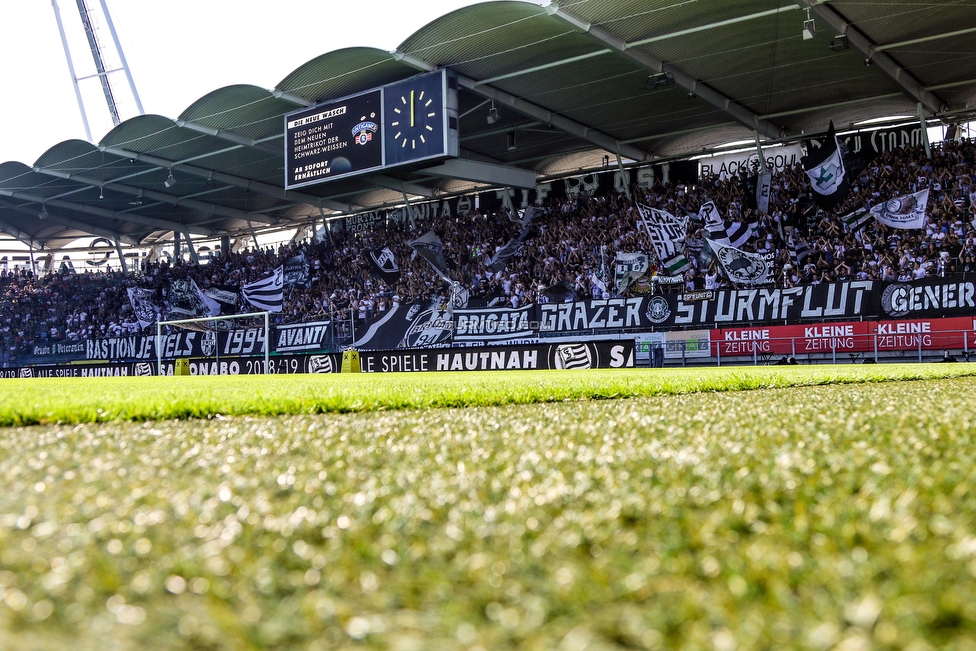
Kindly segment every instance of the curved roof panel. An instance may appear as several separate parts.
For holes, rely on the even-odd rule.
[[[273,91],[240,84],[214,90],[187,107],[177,119],[148,114],[121,123],[96,145],[70,139],[43,153],[33,167],[12,163],[0,164],[0,228],[25,241],[52,246],[77,232],[146,243],[176,232],[198,236],[246,234],[256,226],[295,226],[326,216],[361,211],[487,187],[484,182],[443,178],[435,172],[394,170],[285,191],[284,186],[284,116],[297,109],[358,93],[444,66],[458,72],[460,157],[471,164],[512,166],[535,173],[538,179],[602,168],[607,156],[631,165],[705,153],[758,136],[769,145],[823,130],[831,119],[840,127],[895,114],[935,116],[948,123],[976,116],[976,15],[962,3],[942,3],[936,11],[927,0],[907,0],[881,5],[852,0],[799,0],[785,4],[760,0],[701,0],[678,3],[667,0],[554,0],[546,6],[520,0],[495,0],[459,9],[434,20],[403,41],[395,53],[361,46],[324,53],[287,74]],[[808,13],[818,27],[814,38],[804,38],[801,30]]]

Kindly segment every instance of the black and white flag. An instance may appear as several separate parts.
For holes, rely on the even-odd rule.
[[[130,304],[141,327],[144,328],[156,323],[158,319],[159,309],[155,302],[155,292],[149,289],[132,287],[127,289]]]
[[[871,214],[881,223],[891,228],[900,229],[921,229],[925,227],[926,219],[926,211],[929,189],[927,188],[919,192],[888,200],[870,209]]]
[[[420,313],[410,326],[401,342],[399,347],[412,348],[439,347],[449,346],[454,332],[454,325],[453,318],[454,306],[452,298],[445,300],[435,299],[428,310]]]
[[[701,206],[699,213],[705,225],[706,237],[710,240],[726,246],[741,248],[758,233],[758,223],[754,222],[747,223],[740,221],[735,221],[727,225],[718,210],[713,201],[709,201]]]
[[[298,286],[307,288],[310,284],[310,266],[308,260],[304,253],[301,253],[288,259],[284,262],[283,269],[283,284],[287,286]]]
[[[644,229],[658,258],[666,269],[669,275],[682,273],[691,267],[690,262],[685,255],[684,250],[687,233],[688,217],[679,218],[666,211],[655,209],[638,204],[637,208],[641,218],[638,222],[638,227]]]
[[[809,148],[808,155],[801,158],[801,163],[814,191],[814,198],[818,205],[825,210],[831,209],[845,199],[849,191],[846,175],[843,154],[831,120],[824,143],[819,149]]]
[[[449,282],[451,281],[448,271],[444,255],[444,247],[440,238],[433,231],[429,231],[419,238],[408,243],[415,252],[426,260],[441,278]]]
[[[283,307],[283,267],[279,266],[270,274],[254,282],[244,285],[241,290],[241,294],[246,301],[258,310],[270,312],[281,312]]]
[[[617,253],[615,263],[615,268],[614,289],[618,295],[622,294],[631,284],[646,273],[648,269],[648,256],[643,253]]]
[[[524,217],[518,221],[523,227],[518,236],[514,238],[498,249],[488,262],[486,266],[493,272],[497,273],[504,270],[508,260],[519,253],[522,243],[531,237],[533,228],[531,222],[542,212],[537,209],[529,207],[525,211]]]
[[[771,282],[774,276],[774,263],[767,259],[767,255],[748,252],[710,240],[707,242],[712,249],[729,279],[734,283],[740,285],[757,285]]]
[[[215,301],[219,304],[220,314],[235,314],[240,299],[239,292],[239,288],[231,285],[215,285],[207,288],[204,293],[207,297]]]
[[[789,235],[787,239],[787,244],[794,263],[798,268],[802,268],[806,261],[813,252],[809,244],[805,241],[796,239],[793,235]]]
[[[759,212],[767,215],[769,211],[769,203],[772,181],[772,173],[768,171],[758,173],[757,178],[755,194],[756,202],[756,207]]]
[[[384,280],[391,288],[400,278],[400,270],[396,262],[395,257],[389,247],[385,247],[381,249],[369,250],[368,255],[370,266],[369,272],[372,277]]]
[[[171,315],[187,317],[215,316],[220,313],[220,304],[203,293],[192,279],[176,279],[170,281],[170,288],[168,298],[170,308],[169,312]]]

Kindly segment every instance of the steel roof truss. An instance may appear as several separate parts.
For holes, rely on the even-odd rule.
[[[477,94],[505,105],[526,116],[552,126],[568,134],[582,139],[610,152],[638,161],[651,160],[653,157],[651,153],[629,145],[623,145],[608,135],[556,113],[488,85],[479,85],[479,81],[462,75],[458,75],[459,85]],[[399,51],[393,54],[398,59],[420,70],[429,71],[435,70],[436,66],[405,53]]]
[[[929,91],[924,88],[922,83],[898,64],[892,57],[878,49],[877,45],[866,36],[855,24],[851,23],[833,7],[814,0],[802,0],[806,6],[838,33],[846,36],[849,44],[864,55],[868,61],[880,69],[889,77],[911,98],[932,113],[938,113],[945,109],[946,103]]]
[[[678,85],[728,114],[741,124],[751,130],[757,130],[766,137],[779,138],[785,135],[784,129],[764,119],[733,99],[724,95],[707,84],[693,78],[675,67],[639,50],[633,49],[633,44],[629,44],[601,27],[587,23],[577,16],[554,4],[545,7],[548,12],[559,17],[571,25],[644,68],[655,73],[670,73]]]

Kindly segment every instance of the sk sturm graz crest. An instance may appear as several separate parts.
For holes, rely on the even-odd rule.
[[[668,319],[671,313],[667,300],[660,296],[654,296],[649,302],[646,314],[649,321],[656,323],[662,323]]]
[[[587,344],[581,343],[576,344],[570,344],[560,345],[556,347],[553,363],[555,368],[563,370],[574,369],[588,369],[594,366],[593,352]]]
[[[332,359],[329,355],[322,355],[320,356],[313,356],[308,358],[308,369],[310,373],[322,374],[333,373],[334,371]]]
[[[732,281],[739,284],[750,284],[762,282],[768,276],[769,264],[759,255],[750,255],[733,247],[720,247],[716,254],[727,274]]]
[[[135,376],[151,376],[154,374],[153,369],[153,364],[149,362],[141,362],[135,364],[134,371]]]

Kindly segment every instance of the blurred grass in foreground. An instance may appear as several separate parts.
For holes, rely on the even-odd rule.
[[[689,393],[632,399],[387,412],[9,428],[0,433],[0,649],[353,649],[789,649],[976,649],[976,418],[971,407],[976,379],[851,384],[741,392]],[[501,382],[475,375],[461,388],[438,376],[396,376],[398,402],[427,389],[444,401],[504,400],[500,385],[522,401],[676,391],[674,387],[769,386],[778,382],[880,379],[879,371],[923,374],[968,369],[964,364],[941,367],[736,370],[725,372],[544,375],[559,387],[512,386],[518,373]],[[379,403],[365,377],[318,383],[275,377],[282,387],[314,386],[291,404],[312,406],[325,394],[350,411]],[[170,381],[170,396],[221,385]],[[187,395],[189,404],[230,405],[230,391],[211,399]],[[272,405],[273,392],[256,388],[248,405]],[[132,400],[158,384],[135,382]]]
[[[382,410],[527,404],[575,400],[604,399],[859,382],[930,379],[976,375],[976,364],[905,364],[895,365],[792,366],[562,371],[521,371],[478,373],[427,373],[316,375],[13,379],[0,380],[0,426],[128,420],[137,421],[241,415],[267,415],[368,412]]]

